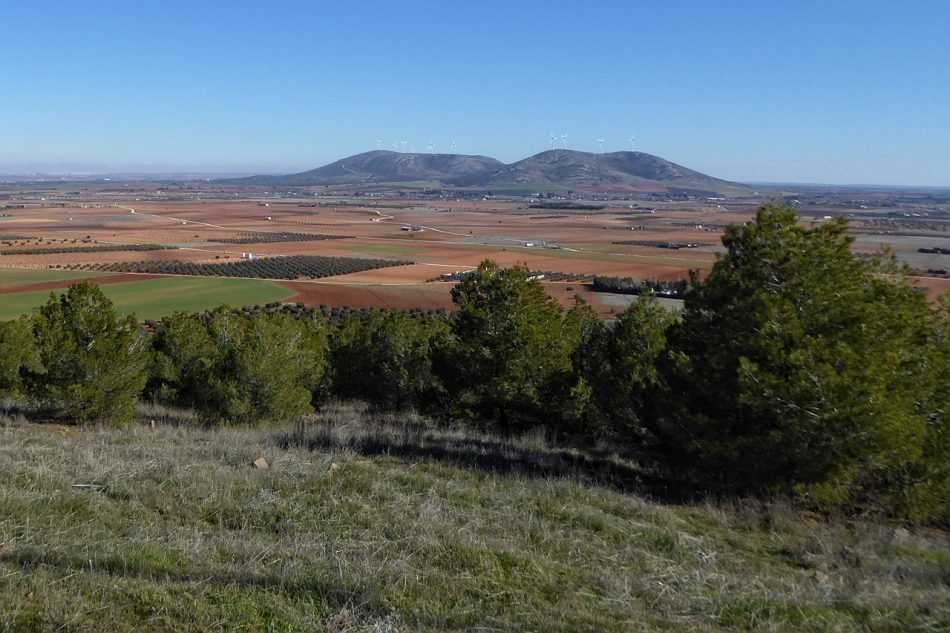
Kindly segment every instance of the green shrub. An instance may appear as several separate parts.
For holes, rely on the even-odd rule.
[[[249,424],[297,419],[313,410],[311,404],[323,398],[326,355],[326,337],[324,322],[315,318],[298,320],[285,314],[268,315],[260,313],[245,317],[220,309],[200,321],[181,314],[169,319],[157,333],[154,343],[155,350],[148,393],[151,398],[166,404],[195,408],[207,421]]]
[[[858,259],[851,252],[845,221],[837,220],[810,227],[801,226],[793,210],[765,205],[751,224],[730,227],[722,239],[727,251],[715,264],[708,278],[687,296],[682,322],[670,334],[678,362],[670,367],[669,405],[652,429],[664,441],[670,468],[684,470],[703,483],[736,491],[795,490],[822,505],[899,510],[896,500],[915,487],[915,475],[936,437],[946,435],[946,396],[934,396],[946,382],[945,350],[936,349],[932,313],[922,294],[913,290],[892,258]]]
[[[66,293],[57,297],[52,294],[46,304],[35,311],[32,317],[32,329],[39,355],[39,366],[27,368],[26,383],[28,394],[48,413],[59,419],[80,423],[93,421],[120,424],[131,422],[134,415],[134,399],[141,392],[145,381],[146,335],[137,325],[133,314],[119,320],[110,301],[95,284],[83,282],[70,285]]]
[[[331,338],[331,360],[334,394],[340,397],[364,400],[382,409],[398,410],[410,407],[424,408],[441,399],[442,388],[432,370],[432,346],[442,345],[449,334],[446,321],[441,318],[425,320],[415,319],[403,312],[384,313],[375,311],[366,320],[349,317]]]

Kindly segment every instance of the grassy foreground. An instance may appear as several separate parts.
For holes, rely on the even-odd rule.
[[[946,534],[855,522],[831,522],[776,504],[673,504],[650,501],[636,493],[636,470],[632,464],[548,448],[539,436],[510,441],[428,428],[412,416],[371,416],[349,407],[336,407],[293,429],[199,429],[158,420],[124,430],[70,428],[5,419],[0,441],[0,630],[176,630],[371,631],[464,630],[605,631],[950,631],[950,551]],[[268,470],[251,465],[259,456],[268,460]]]

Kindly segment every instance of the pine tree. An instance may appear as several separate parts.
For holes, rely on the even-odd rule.
[[[452,324],[457,343],[454,351],[454,371],[447,380],[460,411],[481,419],[497,422],[503,430],[508,431],[549,420],[551,414],[546,409],[563,384],[563,376],[570,373],[571,340],[563,335],[564,310],[522,266],[501,269],[494,261],[486,260],[467,278],[452,288],[452,298],[458,308]]]
[[[134,417],[134,400],[141,393],[145,380],[146,335],[138,326],[133,314],[119,319],[111,302],[96,285],[86,282],[70,285],[67,292],[57,297],[51,294],[49,301],[32,315],[32,329],[39,353],[40,364],[46,371],[27,370],[26,383],[29,394],[46,411],[57,418],[73,422],[106,422],[114,424],[129,423]]]
[[[708,483],[736,490],[797,490],[829,504],[868,506],[884,498],[923,455],[928,436],[928,418],[919,405],[931,397],[935,367],[931,341],[930,312],[923,295],[911,288],[893,258],[860,259],[852,254],[844,220],[837,220],[809,227],[801,225],[793,210],[770,205],[760,208],[753,223],[728,228],[723,240],[727,252],[715,264],[708,278],[687,297],[682,322],[671,335],[681,363],[671,374],[670,407],[654,430],[664,439],[670,455],[679,455],[675,465]]]

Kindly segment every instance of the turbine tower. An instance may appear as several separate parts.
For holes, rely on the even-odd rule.
[[[407,140],[402,140],[401,143],[403,151],[403,153],[405,153],[407,148],[408,142]]]
[[[561,137],[563,144],[563,149],[567,150],[567,143],[568,135],[564,133]]]
[[[454,139],[452,139],[451,144],[451,150],[453,154],[455,154],[457,145]]]
[[[378,151],[381,147],[382,140],[378,139],[376,139],[375,143],[376,142],[377,149]]]
[[[601,156],[604,152],[603,153],[604,138],[598,138],[597,141],[599,146]]]
[[[426,147],[428,153],[433,153],[435,148],[435,146],[434,142],[430,140]]]
[[[632,134],[629,139],[630,147],[631,151],[634,151],[634,137]]]
[[[554,133],[550,133],[550,138],[551,150],[554,150],[555,148],[556,135]]]

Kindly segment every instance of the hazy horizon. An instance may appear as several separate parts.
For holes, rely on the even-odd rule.
[[[950,5],[925,2],[819,2],[773,3],[679,1],[661,5],[630,3],[591,6],[565,2],[480,3],[475,6],[416,1],[393,6],[328,5],[291,1],[269,8],[250,2],[131,4],[107,0],[91,4],[16,3],[4,9],[10,28],[0,73],[10,90],[0,107],[0,173],[75,172],[122,172],[295,173],[375,148],[481,154],[509,163],[550,148],[552,133],[557,146],[591,152],[624,150],[634,148],[719,178],[741,182],[836,183],[939,187],[950,185],[950,67],[937,60],[950,58],[950,43],[942,32],[950,19]]]
[[[275,170],[268,167],[240,169],[213,166],[133,165],[125,167],[103,168],[85,168],[81,166],[55,165],[32,169],[19,171],[7,165],[0,164],[0,178],[59,178],[67,180],[71,177],[82,178],[105,178],[119,176],[146,180],[151,176],[164,176],[227,177],[285,175],[307,171],[312,168],[301,169]],[[944,190],[950,190],[950,185],[942,185],[886,183],[834,182],[810,182],[783,180],[772,181],[733,180],[735,182],[749,186],[774,187],[789,186],[823,188],[835,187],[869,189],[877,188],[888,189]]]

